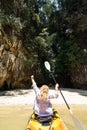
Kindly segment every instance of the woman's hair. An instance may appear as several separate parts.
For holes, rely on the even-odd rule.
[[[46,85],[42,85],[40,89],[40,95],[39,96],[40,100],[44,101],[47,100],[49,89],[50,88]]]

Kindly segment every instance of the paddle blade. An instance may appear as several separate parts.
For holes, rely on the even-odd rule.
[[[71,110],[70,111],[70,112],[72,119],[76,126],[77,126],[78,130],[84,130],[84,129],[81,124],[79,120],[74,116]]]
[[[44,64],[47,70],[50,71],[52,71],[50,69],[50,65],[48,61],[45,61]]]

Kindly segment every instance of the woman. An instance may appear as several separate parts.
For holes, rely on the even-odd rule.
[[[58,82],[55,86],[55,92],[53,93],[49,93],[49,87],[46,85],[42,85],[40,89],[38,88],[36,83],[34,79],[34,76],[33,75],[31,76],[32,86],[35,92],[36,96],[34,104],[34,108],[32,109],[34,109],[34,113],[39,117],[48,117],[53,116],[53,112],[52,105],[50,99],[57,98],[58,98],[58,89],[59,85]]]

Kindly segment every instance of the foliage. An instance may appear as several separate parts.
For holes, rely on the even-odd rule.
[[[86,52],[84,49],[86,50],[87,46],[87,35],[86,37],[87,31],[87,0],[52,0],[54,1],[48,0],[8,0],[10,1],[1,0],[0,7],[1,5],[0,14],[0,27],[1,31],[3,30],[6,34],[11,42],[15,41],[14,40],[14,39],[21,40],[22,43],[24,47],[26,47],[29,52],[30,56],[30,58],[28,62],[25,63],[27,64],[34,65],[38,65],[39,63],[39,66],[43,73],[44,73],[44,69],[43,64],[45,60],[49,60],[51,64],[52,62],[53,70],[56,74],[56,76],[64,77],[70,76],[70,72],[71,70],[76,68],[76,69],[85,62],[87,58],[86,56]]]
[[[52,36],[52,34],[57,34],[51,40],[51,45],[53,53],[54,53],[55,57],[53,55],[54,62],[53,64],[55,73],[58,76],[56,77],[60,77],[60,79],[64,79],[61,81],[63,81],[66,79],[68,79],[68,83],[70,79],[69,79],[71,72],[74,69],[79,69],[81,65],[83,65],[87,59],[86,52],[84,52],[84,48],[85,50],[87,46],[86,42],[87,39],[85,33],[86,35],[87,29],[87,24],[86,20],[87,14],[87,1],[85,0],[79,0],[81,1],[75,0],[57,0],[58,4],[57,5],[58,7],[56,11],[51,13],[50,19],[49,22],[49,26],[48,31],[49,29],[50,36]],[[53,61],[51,58],[52,62],[53,62]],[[85,20],[84,18],[85,16]]]

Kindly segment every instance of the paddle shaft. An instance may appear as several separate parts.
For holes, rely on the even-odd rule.
[[[63,98],[68,109],[70,110],[70,107],[67,102],[63,94],[62,93],[61,89],[59,87],[60,94],[61,92],[62,98]],[[55,78],[51,72],[51,75],[56,85],[57,82]]]
[[[59,90],[63,98],[68,109],[73,120],[75,124],[79,130],[84,130],[81,124],[77,118],[75,117],[70,108],[65,98],[62,93],[61,89],[59,87]],[[50,65],[48,61],[45,61],[44,64],[46,68],[49,72],[51,72],[51,75],[56,85],[57,82],[51,71],[51,70]]]
[[[74,116],[72,111],[71,111],[70,107],[67,102],[63,94],[62,93],[61,89],[59,87],[59,90],[63,99],[64,99],[66,105],[68,109],[73,120],[78,129],[79,130],[84,130],[81,124],[78,119]],[[48,72],[50,72],[53,79],[56,85],[57,82],[54,76],[51,71]]]

